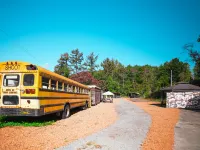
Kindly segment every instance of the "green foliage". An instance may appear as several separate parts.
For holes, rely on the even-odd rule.
[[[194,46],[196,45],[192,43],[188,43],[190,44],[186,44],[185,43],[184,48],[188,53],[188,54],[193,62],[195,63],[195,66],[193,70],[194,72],[194,79],[196,80],[200,80],[200,52],[197,50],[196,50]],[[200,42],[200,35],[197,40],[197,42]]]
[[[71,51],[69,62],[70,61],[72,72],[75,74],[83,70],[84,68],[83,67],[83,63],[82,65],[84,58],[83,57],[83,53],[81,52],[77,49]]]
[[[145,97],[149,97],[155,95],[157,99],[159,96],[158,91],[163,87],[170,86],[170,75],[171,69],[173,72],[173,82],[174,84],[181,81],[189,81],[191,77],[191,73],[189,68],[189,64],[182,62],[177,58],[172,59],[170,62],[167,62],[160,66],[159,67],[155,66],[146,65],[142,66],[134,65],[136,66],[127,65],[129,66],[125,67],[119,62],[116,60],[107,58],[100,64],[103,68],[103,70],[98,71],[94,73],[95,78],[99,80],[103,80],[105,82],[102,86],[103,89],[118,93],[120,93],[123,95],[128,95],[128,94],[133,92],[140,93],[141,96]]]
[[[25,117],[12,117],[0,116],[0,128],[2,128],[8,126],[22,126],[27,127],[31,126],[36,127],[45,126],[53,124],[56,121],[49,117],[46,117],[35,118]]]
[[[64,55],[63,53],[57,62],[58,62],[58,66],[57,64],[54,68],[54,72],[55,72],[63,76],[68,77],[69,77],[70,72],[69,63],[69,54],[68,53],[64,53]]]
[[[163,64],[159,66],[152,66],[148,65],[140,66],[136,65],[134,66],[128,65],[126,67],[117,60],[108,58],[105,59],[101,64],[102,69],[98,70],[95,69],[99,66],[96,64],[98,57],[93,53],[86,57],[85,63],[83,65],[83,53],[77,49],[71,51],[70,55],[67,53],[63,54],[59,60],[58,59],[58,64],[55,68],[55,72],[65,76],[74,73],[74,80],[77,79],[77,81],[86,81],[86,78],[89,78],[88,74],[83,76],[80,71],[84,70],[86,72],[90,72],[94,78],[95,82],[100,84],[101,88],[106,91],[108,90],[115,93],[119,93],[122,95],[127,95],[134,92],[139,94],[144,97],[149,97],[154,96],[158,99],[160,89],[164,87],[170,86],[171,69],[173,73],[173,84],[183,81],[188,82],[191,80],[191,72],[189,66],[189,64],[181,61],[177,58],[175,58],[170,61]],[[196,73],[200,72],[200,65],[197,64],[194,69]],[[194,60],[200,58],[200,55],[195,54]],[[80,73],[79,77],[76,76]]]
[[[87,56],[84,64],[85,68],[91,73],[93,74],[95,70],[96,72],[96,68],[98,68],[98,64],[97,66],[96,62],[98,58],[98,55],[94,56],[96,55],[92,52],[89,56]]]

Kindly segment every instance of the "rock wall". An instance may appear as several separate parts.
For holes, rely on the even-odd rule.
[[[200,109],[200,92],[170,92],[168,93],[167,94],[167,100],[166,104],[168,108],[179,108],[196,109]]]

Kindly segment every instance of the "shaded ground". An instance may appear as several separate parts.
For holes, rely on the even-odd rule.
[[[180,111],[180,117],[179,121],[176,126],[175,131],[175,150],[200,150],[200,111],[185,110],[183,109],[181,110]]]
[[[131,101],[134,102],[148,102],[150,101],[146,99],[136,98],[131,98]]]
[[[104,128],[115,122],[117,118],[117,114],[115,108],[116,102],[112,103],[102,103],[89,109],[83,111],[79,111],[71,116],[70,118],[64,120],[60,120],[53,124],[48,126],[42,127],[8,127],[0,128],[0,139],[1,143],[0,145],[0,149],[5,150],[19,150],[23,149],[34,150],[51,150],[58,147],[63,146],[72,142],[80,138],[87,136]]]
[[[145,140],[142,146],[142,149],[145,150],[172,150],[174,145],[174,129],[179,118],[179,109],[168,108],[164,108],[160,106],[158,102],[152,102],[144,100],[142,101],[144,102],[138,102],[142,100],[137,100],[137,103],[134,99],[133,102],[133,104],[137,105],[148,113],[150,114],[152,121],[149,131]]]
[[[143,142],[145,138],[151,123],[151,120],[149,115],[141,109],[139,108],[135,105],[131,104],[131,102],[123,100],[120,100],[119,106],[118,104],[116,108],[116,109],[119,116],[118,120],[112,125],[105,129],[88,137],[81,139],[80,139],[65,147],[63,147],[57,150],[90,150],[94,149],[111,150],[136,150],[140,149],[141,145]]]

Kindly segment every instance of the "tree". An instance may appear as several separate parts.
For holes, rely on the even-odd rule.
[[[85,72],[80,72],[76,74],[72,74],[74,75],[70,76],[70,79],[74,80],[80,83],[88,85],[95,85],[100,86],[101,82],[94,78],[90,72],[84,71]]]
[[[68,62],[69,64],[69,57],[68,53],[63,53],[65,54],[61,54],[61,55],[58,61],[57,60],[58,64],[54,67],[54,72],[66,77],[69,77],[70,71],[69,66]]]
[[[81,71],[83,70],[83,63],[82,65],[83,59],[83,53],[81,52],[77,49],[73,50],[72,49],[69,59],[69,61],[71,65],[71,68],[74,74],[76,74]]]
[[[184,48],[188,53],[191,59],[195,64],[195,66],[193,70],[194,72],[194,79],[198,79],[199,81],[200,77],[200,52],[194,48],[194,44],[192,43],[188,43],[190,44],[186,44],[185,43]],[[197,42],[200,42],[200,35],[197,40]]]
[[[113,92],[118,93],[120,92],[120,87],[118,83],[119,82],[117,82],[114,80],[113,79],[110,75],[106,80],[106,84],[107,88],[106,89]]]
[[[115,68],[115,60],[114,59],[110,60],[111,59],[107,58],[101,63],[101,67],[102,66],[106,76],[112,75],[111,76],[113,77],[113,73],[115,72],[113,72]]]
[[[200,34],[197,40],[197,42],[200,42]]]
[[[98,55],[95,56],[93,52],[89,55],[88,55],[84,64],[84,65],[89,72],[93,74],[94,72],[94,70],[95,72],[97,67],[98,69],[98,64],[97,66],[96,62],[98,58]]]
[[[160,86],[163,87],[168,86],[170,85],[170,81],[171,71],[172,69],[173,77],[172,75],[172,80],[174,84],[179,82],[186,81],[184,82],[189,82],[191,78],[191,73],[188,62],[187,64],[181,61],[177,58],[175,58],[168,62],[165,62],[163,66],[162,64],[159,68],[158,79],[159,83],[160,81]]]

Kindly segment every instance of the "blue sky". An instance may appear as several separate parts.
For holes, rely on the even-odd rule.
[[[52,71],[60,55],[65,52],[69,52],[73,49],[77,48],[84,53],[85,56],[92,52],[99,55],[99,63],[107,57],[117,59],[125,65],[143,65],[147,64],[154,65],[159,65],[176,57],[184,61],[187,60],[187,54],[183,53],[183,45],[189,42],[195,42],[200,32],[200,1],[198,0],[139,0],[78,0],[74,1],[62,0],[58,0],[54,1],[50,0],[0,0],[0,61],[15,60],[27,61],[42,66],[48,67]]]

